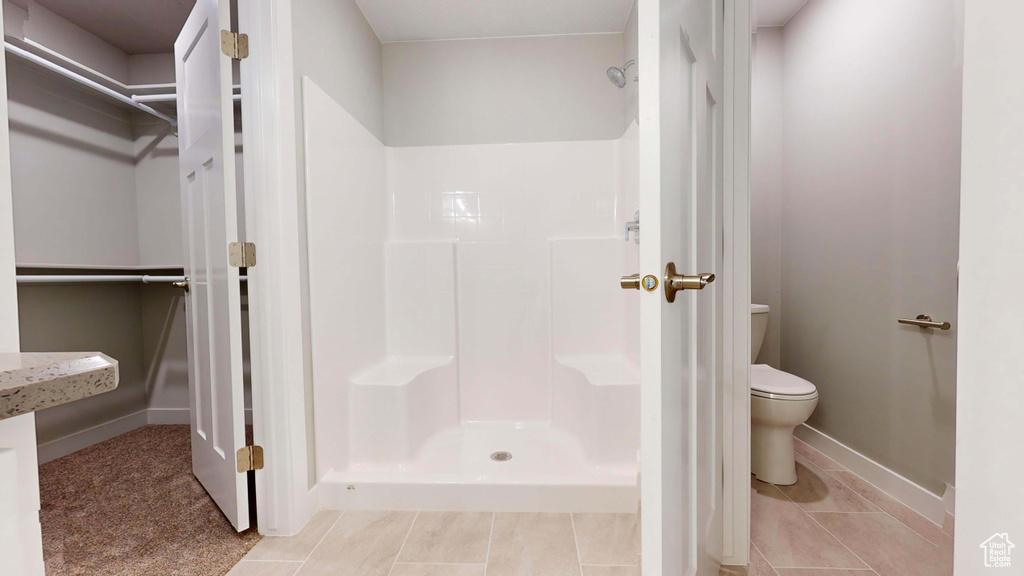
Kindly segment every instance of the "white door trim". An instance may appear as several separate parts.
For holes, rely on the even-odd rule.
[[[752,6],[750,0],[734,0],[725,3],[724,36],[725,43],[724,150],[724,212],[723,216],[724,252],[723,278],[725,282],[722,357],[724,394],[723,399],[723,565],[747,565],[749,561],[750,509],[750,406],[749,383],[750,324],[749,315],[750,291],[750,118]]]
[[[1019,441],[1024,431],[1021,409],[1024,399],[1020,375],[1024,369],[1020,320],[1024,315],[1024,304],[1020,297],[1020,286],[1024,279],[1024,239],[1019,232],[1024,210],[1024,196],[1021,192],[1024,170],[1019,158],[1024,154],[1024,114],[1021,107],[1024,78],[1020,65],[1020,23],[1024,16],[1024,5],[1018,0],[968,0],[965,4],[959,267],[956,421],[956,483],[957,491],[954,554],[956,575],[1020,573],[1024,565],[1024,500],[1019,479],[1024,470],[1024,448]],[[1015,544],[1021,551],[1011,553],[1012,567],[986,569],[992,538]]]
[[[298,532],[317,509],[316,486],[310,475],[311,466],[307,422],[306,380],[309,373],[303,348],[302,293],[300,258],[302,246],[297,181],[295,98],[290,0],[249,0],[239,3],[239,31],[249,35],[250,56],[241,61],[244,166],[245,222],[247,239],[257,245],[257,265],[249,269],[250,343],[253,398],[254,441],[265,449],[265,468],[255,473],[259,532],[265,535],[292,535]]]
[[[296,133],[290,0],[253,0],[239,4],[240,31],[250,35],[250,56],[242,64],[244,162],[247,237],[258,245],[258,266],[249,273],[254,432],[256,442],[266,450],[266,467],[257,474],[257,499],[260,533],[274,535],[296,534],[317,508],[316,486],[309,476],[306,406],[299,261],[300,245],[295,137]],[[724,564],[747,564],[749,534],[749,212],[750,0],[725,2],[725,183],[725,270],[729,277],[725,290],[724,363],[725,369],[724,492],[725,507]]]

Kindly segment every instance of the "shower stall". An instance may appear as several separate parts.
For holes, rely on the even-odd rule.
[[[618,140],[392,147],[386,146],[309,78],[303,80],[308,261],[317,480],[323,507],[366,509],[635,512],[638,504],[638,459],[640,422],[638,308],[636,295],[621,291],[615,279],[637,269],[638,245],[625,226],[638,209],[638,148],[635,122]]]

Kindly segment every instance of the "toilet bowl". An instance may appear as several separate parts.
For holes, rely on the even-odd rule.
[[[797,481],[793,443],[794,428],[806,421],[817,406],[818,394],[815,385],[799,377],[762,364],[751,364],[751,470],[759,480],[776,485],[791,485]],[[752,342],[752,362],[756,359],[767,325],[768,306],[751,304]]]
[[[791,485],[797,481],[793,443],[793,430],[807,420],[817,405],[818,394],[814,385],[796,376],[775,369],[767,365],[751,365],[751,470],[759,480],[778,485]]]

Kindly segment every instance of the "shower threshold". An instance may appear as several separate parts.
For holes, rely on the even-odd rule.
[[[572,435],[556,428],[535,425],[519,426],[504,424],[472,424],[440,431],[427,440],[413,460],[399,463],[357,462],[344,471],[331,471],[320,480],[321,502],[325,508],[461,511],[555,512],[636,512],[639,502],[636,462],[596,463],[587,460],[582,447]],[[492,455],[501,451],[514,455],[508,459],[492,459]]]

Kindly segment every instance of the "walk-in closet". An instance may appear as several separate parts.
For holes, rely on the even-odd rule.
[[[115,391],[38,412],[37,417],[44,551],[48,574],[105,574],[132,564],[138,574],[177,574],[161,562],[216,563],[206,574],[231,567],[259,538],[254,529],[238,534],[192,475],[189,436],[189,355],[187,350],[185,272],[176,98],[174,46],[195,0],[6,0],[3,5],[21,346],[23,352],[100,351],[118,360],[120,383]],[[240,110],[238,89],[234,90],[239,236],[243,227]],[[244,270],[240,277],[243,353],[247,350]],[[249,386],[245,385],[246,408],[250,407]]]

